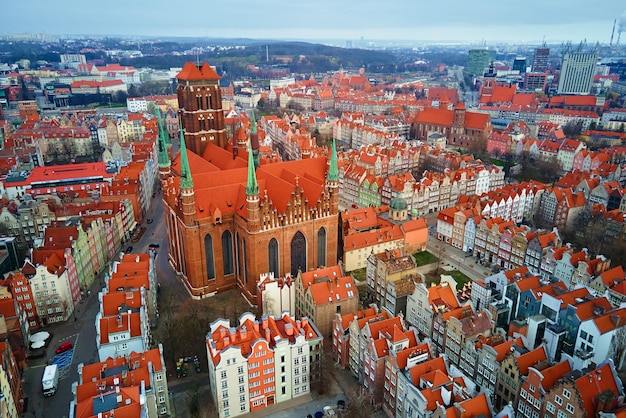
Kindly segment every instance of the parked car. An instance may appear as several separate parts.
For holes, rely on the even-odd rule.
[[[68,351],[72,349],[73,348],[73,344],[71,342],[67,341],[63,343],[55,350],[56,354],[60,354]]]
[[[337,401],[337,409],[341,411],[341,410],[345,410],[346,405],[346,401],[341,399]]]
[[[152,243],[148,246],[151,248],[159,248],[160,246],[160,245],[156,243]]]
[[[125,249],[126,254],[130,254],[133,250],[133,248],[134,247],[130,246],[128,247],[127,247],[126,251]]]
[[[153,223],[153,219],[152,218],[148,218],[147,221],[148,225],[149,224]]]

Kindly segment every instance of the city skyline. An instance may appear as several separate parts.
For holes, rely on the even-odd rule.
[[[612,34],[613,22],[617,20],[614,37],[616,42],[620,30],[626,32],[626,16],[621,2],[611,0],[601,8],[591,7],[589,3],[556,1],[552,2],[527,1],[523,8],[508,4],[454,0],[435,4],[416,2],[395,1],[381,9],[380,3],[371,0],[339,2],[320,0],[308,3],[297,2],[285,7],[284,3],[273,0],[263,2],[243,1],[235,3],[217,3],[188,0],[187,9],[193,8],[197,13],[184,15],[163,0],[152,1],[147,9],[145,5],[114,0],[107,3],[93,3],[86,14],[83,3],[73,0],[68,0],[62,8],[51,2],[43,2],[35,7],[25,3],[17,3],[12,6],[12,13],[23,18],[6,20],[0,34],[5,35],[24,33],[165,37],[179,36],[186,37],[288,39],[314,40],[318,39],[373,40],[454,41],[477,42],[512,41],[523,42],[580,41],[609,43]]]

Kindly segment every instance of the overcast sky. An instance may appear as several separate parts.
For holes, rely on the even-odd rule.
[[[114,0],[89,2],[74,0],[59,2],[52,0],[10,1],[10,7],[2,6],[3,17],[0,34],[25,33],[166,36],[188,36],[309,39],[371,40],[376,39],[437,40],[458,40],[495,42],[501,40],[526,41],[540,41],[545,36],[547,41],[571,40],[574,44],[585,38],[590,42],[609,43],[614,19],[621,20],[626,32],[625,4],[623,0],[608,0],[598,3],[587,0],[526,0],[521,2],[489,0],[406,0],[402,1],[362,0],[187,0],[183,1],[159,0]],[[625,33],[621,43],[626,43]]]

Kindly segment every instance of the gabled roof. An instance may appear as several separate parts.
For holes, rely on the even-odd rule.
[[[566,374],[572,371],[571,365],[568,360],[564,360],[552,366],[544,369],[540,373],[544,376],[541,384],[543,388],[546,392],[552,388],[557,382],[560,379]]]
[[[517,362],[521,377],[528,374],[528,368],[532,366],[536,368],[540,366],[541,363],[547,363],[547,356],[546,351],[544,346],[540,346],[534,350],[527,353],[521,355],[517,357]]]
[[[583,406],[588,417],[595,417],[595,412],[596,398],[601,394],[608,391],[613,393],[617,396],[621,395],[619,388],[622,385],[617,383],[613,370],[609,363],[605,363],[595,370],[585,374],[581,378],[576,379],[575,384],[580,397],[582,398]]]
[[[603,334],[613,331],[626,325],[626,308],[620,308],[606,313],[603,315],[593,318],[593,320],[600,333]]]

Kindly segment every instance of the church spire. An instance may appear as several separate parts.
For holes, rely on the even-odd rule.
[[[338,182],[339,180],[339,176],[337,158],[336,143],[333,137],[332,144],[331,157],[330,161],[330,165],[327,176],[327,181]]]
[[[248,175],[246,189],[246,195],[258,195],[259,191],[255,170],[255,166],[251,148],[248,148]]]
[[[193,188],[193,182],[189,165],[184,135],[183,134],[182,128],[180,128],[180,152],[181,156],[180,160],[181,168],[181,173],[180,188],[191,189]]]
[[[165,140],[165,135],[163,127],[161,121],[160,110],[157,106],[156,110],[158,122],[158,139],[157,137],[158,145],[158,164],[159,168],[165,168],[170,166],[169,156],[167,152],[167,146]]]
[[[252,109],[251,114],[251,124],[250,141],[250,145],[252,149],[252,153],[254,161],[255,168],[258,168],[260,164],[259,149],[259,145],[257,129],[256,124],[255,111],[256,110]]]

